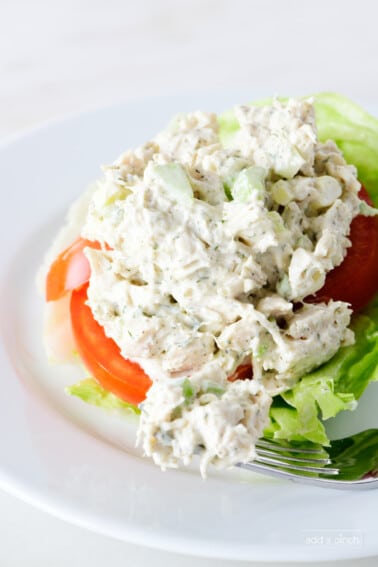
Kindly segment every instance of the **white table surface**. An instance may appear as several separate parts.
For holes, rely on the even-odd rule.
[[[251,91],[264,89],[267,94],[300,94],[325,90],[337,90],[357,99],[378,103],[378,75],[377,70],[378,36],[376,32],[377,4],[371,0],[318,0],[314,2],[303,0],[107,0],[0,0],[0,140],[41,122],[70,113],[118,101],[156,95],[234,87],[250,87]],[[36,510],[7,494],[0,492],[0,565],[6,567],[22,566],[82,566],[101,567],[105,565],[160,566],[234,567],[240,563],[192,558],[154,551],[109,539],[70,525]],[[358,561],[357,565],[374,567],[378,561],[378,557]],[[357,563],[345,561],[334,564],[341,567]]]

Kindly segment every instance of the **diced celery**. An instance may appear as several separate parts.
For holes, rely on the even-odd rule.
[[[182,385],[183,394],[185,399],[185,404],[189,404],[193,399],[195,395],[195,390],[190,380],[186,378],[183,382]]]
[[[232,197],[236,200],[242,202],[247,202],[252,196],[256,196],[260,199],[263,198],[265,191],[265,185],[266,171],[264,168],[256,166],[252,166],[241,171],[236,178],[231,189]]]
[[[281,216],[278,212],[274,211],[269,211],[267,214],[268,218],[270,219],[273,224],[273,227],[276,234],[281,234],[285,231],[285,227]]]
[[[292,292],[288,276],[284,275],[282,279],[278,282],[277,286],[277,290],[279,294],[286,298],[290,297],[290,296]]]
[[[294,195],[289,183],[284,180],[280,180],[276,182],[271,186],[271,194],[274,201],[280,205],[285,206],[293,199]]]
[[[153,172],[154,176],[174,199],[178,202],[189,204],[193,199],[193,191],[188,177],[184,169],[180,164],[174,163],[169,163],[167,164],[153,165]]]
[[[225,391],[225,389],[217,383],[209,381],[205,381],[202,388],[201,389],[203,393],[212,393],[216,395],[221,396]]]

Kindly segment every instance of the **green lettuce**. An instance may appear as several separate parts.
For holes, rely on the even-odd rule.
[[[301,441],[305,440],[324,445],[328,445],[329,441],[323,421],[335,416],[341,411],[354,409],[358,400],[370,382],[378,381],[378,297],[368,309],[353,318],[352,328],[355,334],[355,344],[340,348],[334,357],[326,363],[306,375],[290,390],[275,398],[270,411],[270,422],[265,432],[266,436],[278,439],[285,439],[293,441]]]
[[[94,379],[88,378],[66,388],[66,393],[77,397],[87,403],[106,409],[114,410],[114,409],[131,411],[136,414],[140,414],[139,408],[129,403],[122,400],[115,395],[102,388]]]

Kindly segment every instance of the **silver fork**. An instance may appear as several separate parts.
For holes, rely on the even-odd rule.
[[[264,438],[260,439],[256,445],[256,459],[252,462],[237,464],[241,468],[268,475],[292,480],[304,483],[342,489],[366,489],[378,488],[378,429],[369,429],[348,437],[330,442],[331,446],[326,448],[310,443],[288,443]]]

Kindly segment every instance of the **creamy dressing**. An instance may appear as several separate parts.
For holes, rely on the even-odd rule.
[[[112,166],[105,168],[105,177],[92,196],[82,236],[108,245],[112,250],[86,250],[92,268],[87,300],[96,319],[119,346],[124,357],[139,362],[154,382],[143,404],[138,439],[146,454],[163,468],[189,463],[194,454],[200,453],[202,474],[209,463],[225,467],[253,459],[256,439],[263,433],[273,395],[291,387],[302,375],[332,357],[342,345],[353,343],[353,334],[348,328],[351,312],[346,302],[307,304],[305,298],[322,288],[327,273],[342,262],[349,244],[350,222],[359,212],[358,183],[355,169],[347,164],[333,142],[318,142],[312,102],[291,100],[285,105],[278,102],[266,107],[238,107],[235,112],[241,127],[229,148],[221,146],[215,114],[199,112],[177,117],[170,127],[142,147],[125,153]],[[254,379],[231,382],[226,379],[243,363],[252,363]]]

